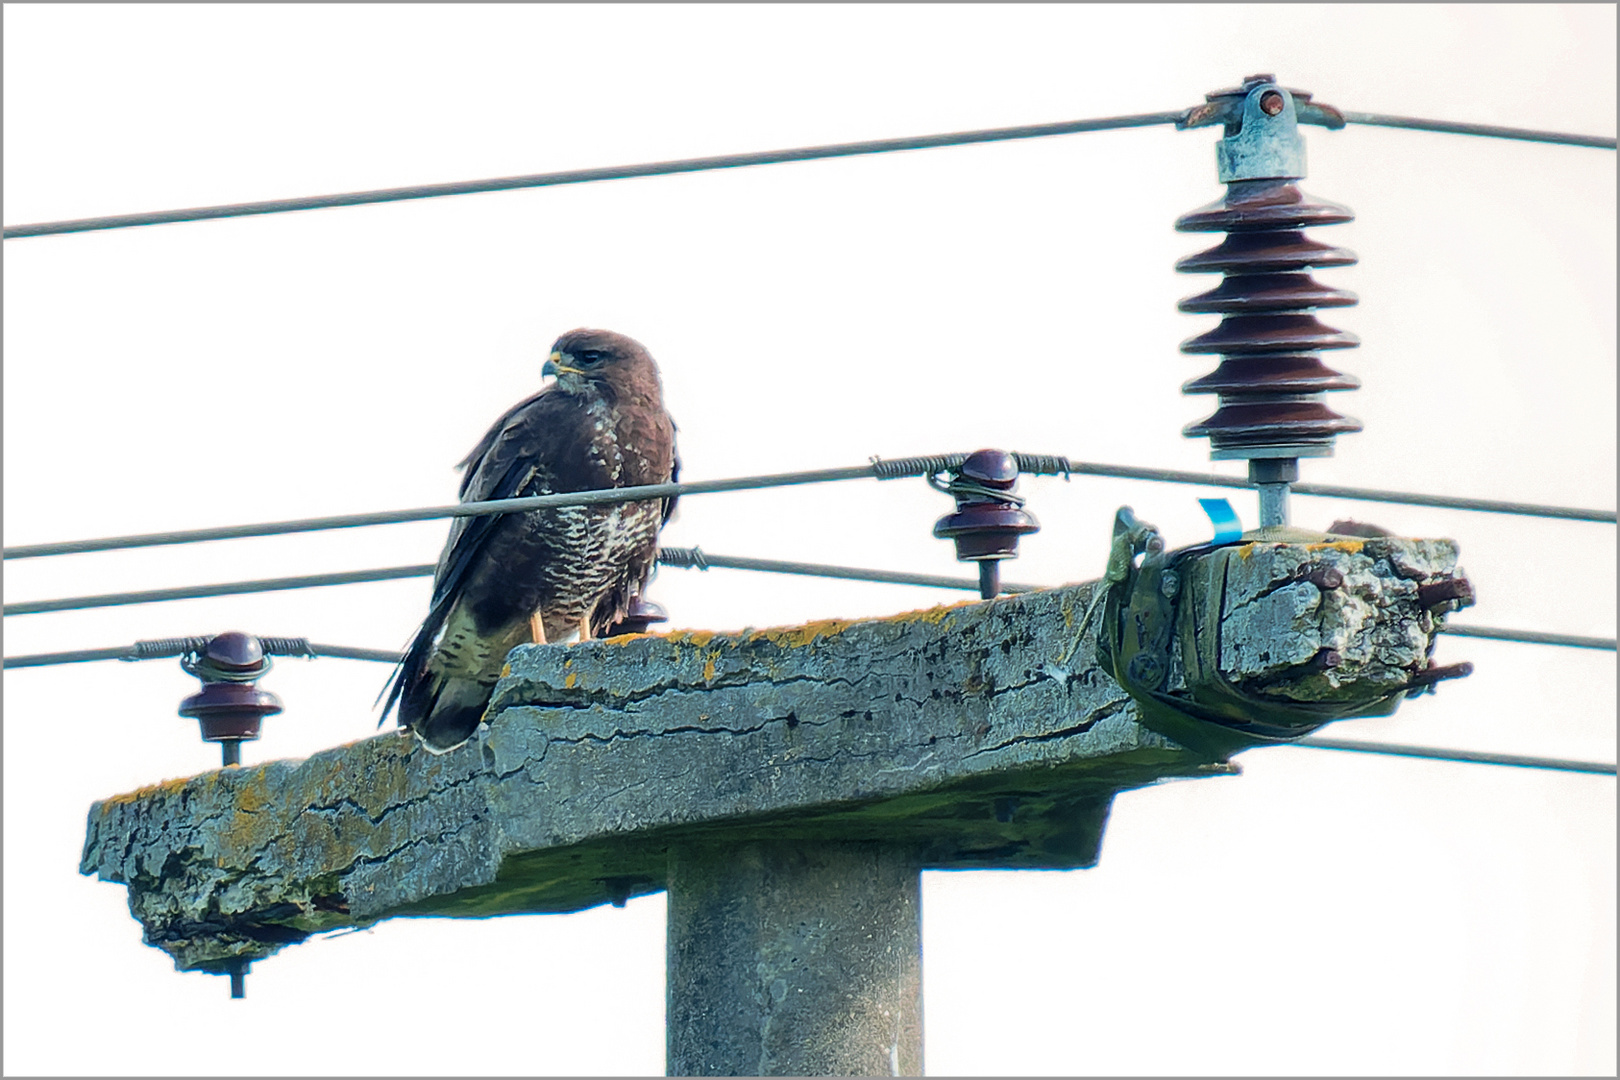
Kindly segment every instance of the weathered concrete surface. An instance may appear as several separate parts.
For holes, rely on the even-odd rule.
[[[1223,610],[1220,667],[1235,682],[1247,683],[1267,697],[1304,702],[1327,702],[1364,699],[1373,688],[1397,689],[1408,685],[1413,674],[1425,668],[1437,625],[1436,615],[1420,601],[1420,585],[1457,573],[1457,548],[1453,541],[1441,539],[1347,538],[1316,544],[1256,543],[1239,549],[1244,572],[1229,576]],[[1316,582],[1327,569],[1342,575],[1342,585],[1326,589]],[[1321,668],[1311,662],[1327,649],[1338,655],[1337,667]]]
[[[920,858],[916,851],[891,844],[800,841],[758,841],[737,845],[674,845],[670,853],[667,950],[667,1073],[676,1076],[877,1076],[922,1074]]]
[[[416,914],[472,916],[574,910],[664,888],[672,844],[789,840],[910,844],[924,867],[1080,867],[1094,864],[1112,793],[1165,778],[1235,771],[1208,764],[1136,722],[1136,706],[1095,664],[1093,627],[1080,627],[1093,587],[1081,585],[867,621],[726,634],[686,633],[517,649],[491,703],[489,725],[456,751],[437,756],[392,732],[292,761],[207,773],[104,800],[91,808],[81,870],[129,886],[131,911],[179,967],[219,970],[233,957],[259,958],[316,930]],[[1366,672],[1420,665],[1433,627],[1389,559],[1343,545],[1253,545],[1222,618],[1238,677],[1264,676],[1305,701],[1336,680],[1353,691],[1354,671],[1299,671],[1282,661],[1329,639],[1381,661]],[[1280,600],[1314,561],[1328,560],[1361,575],[1342,600]]]

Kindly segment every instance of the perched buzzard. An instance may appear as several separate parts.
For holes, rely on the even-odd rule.
[[[478,725],[511,647],[528,642],[562,642],[576,632],[586,640],[623,617],[632,597],[642,590],[655,564],[658,532],[675,505],[673,498],[452,519],[448,540],[437,565],[431,608],[388,686],[384,718],[397,699],[399,724],[416,732],[432,750],[448,749],[466,740]],[[677,475],[673,424],[663,405],[658,370],[647,350],[633,339],[607,331],[580,328],[559,337],[541,372],[557,380],[503,415],[461,464],[466,470],[458,496],[465,502],[671,482]]]

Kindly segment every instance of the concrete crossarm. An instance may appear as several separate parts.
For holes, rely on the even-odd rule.
[[[450,753],[431,755],[410,736],[388,733],[294,760],[209,772],[106,799],[91,807],[81,870],[129,886],[130,907],[150,943],[168,951],[181,969],[222,970],[235,958],[256,959],[312,932],[403,915],[469,916],[574,910],[663,888],[671,842],[761,838],[874,839],[915,845],[927,867],[1082,867],[1094,864],[1112,794],[1169,777],[1227,773],[1137,723],[1137,707],[1094,660],[1095,620],[1082,628],[1094,583],[871,620],[723,634],[688,632],[514,650],[480,733]],[[1330,640],[1346,650],[1366,639],[1369,678],[1392,665],[1422,666],[1434,623],[1412,605],[1413,582],[1355,545],[1258,545],[1231,581],[1223,624],[1237,675],[1290,672]],[[1301,568],[1319,564],[1343,569],[1345,603],[1300,596]],[[1441,574],[1454,566],[1455,551],[1443,541],[1377,541],[1421,546],[1403,556]]]

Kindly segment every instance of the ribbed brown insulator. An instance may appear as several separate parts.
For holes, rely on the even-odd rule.
[[[1319,398],[1323,392],[1357,388],[1359,380],[1328,368],[1313,352],[1357,347],[1359,338],[1321,323],[1313,311],[1357,304],[1355,293],[1318,284],[1306,270],[1356,264],[1355,253],[1306,238],[1299,230],[1308,226],[1337,224],[1354,219],[1348,208],[1307,196],[1292,179],[1234,181],[1220,200],[1177,219],[1178,231],[1227,231],[1220,245],[1177,261],[1179,272],[1217,272],[1226,275],[1216,288],[1180,301],[1179,310],[1192,314],[1220,314],[1221,324],[1182,343],[1184,354],[1218,354],[1223,358],[1216,371],[1183,384],[1184,393],[1219,393],[1220,405],[1214,414],[1183,429],[1189,437],[1210,437],[1215,458],[1295,457],[1328,454],[1336,435],[1361,430],[1360,422],[1333,412]]]
[[[1224,358],[1214,372],[1185,383],[1182,388],[1184,393],[1240,394],[1245,392],[1298,395],[1359,388],[1360,380],[1327,367],[1317,356],[1234,356]]]

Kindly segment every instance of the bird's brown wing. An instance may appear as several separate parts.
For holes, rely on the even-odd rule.
[[[438,635],[458,600],[469,573],[482,557],[501,516],[495,514],[453,518],[447,541],[438,563],[430,609],[386,687],[381,724],[399,699],[425,677],[427,663]],[[529,440],[517,436],[541,418],[529,414],[548,411],[545,390],[509,409],[490,429],[461,464],[467,470],[459,489],[462,502],[488,501],[516,497],[532,485],[541,463],[535,459]]]

